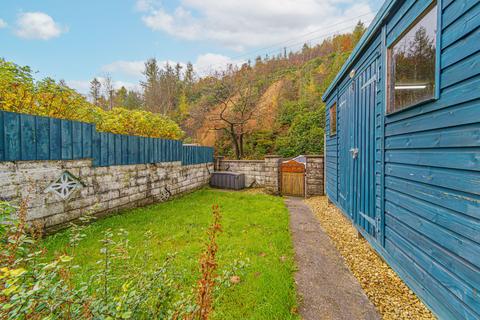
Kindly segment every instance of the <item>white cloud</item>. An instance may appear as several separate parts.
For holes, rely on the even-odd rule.
[[[52,17],[44,13],[40,12],[27,12],[19,14],[16,24],[16,28],[15,32],[17,36],[27,39],[37,39],[46,40],[60,36],[62,33],[67,31],[67,30],[54,21]]]
[[[235,65],[239,65],[243,62],[239,60],[233,60],[229,57],[218,54],[208,53],[199,56],[194,64],[194,69],[198,75],[203,76],[210,74],[215,71],[221,71],[226,69],[229,64]]]
[[[141,87],[139,83],[134,83],[126,81],[113,81],[113,85],[115,89],[119,89],[122,87],[124,87],[129,90],[133,90],[140,91],[141,89]]]
[[[161,31],[182,39],[193,40],[212,40],[228,47],[240,50],[250,47],[269,45],[291,39],[305,40],[309,38],[299,39],[299,35],[315,31],[313,36],[326,33],[331,33],[337,30],[354,25],[359,19],[360,14],[365,19],[374,17],[367,0],[347,1],[342,1],[341,6],[337,0],[245,0],[223,0],[220,5],[217,0],[182,0],[180,5],[170,11],[166,9],[157,3],[146,0],[139,0],[136,7],[141,6],[144,12],[142,18],[144,24],[153,30]]]
[[[0,29],[7,27],[7,23],[2,19],[0,17]]]
[[[110,73],[118,73],[130,76],[134,76],[137,77],[141,76],[144,69],[144,65],[145,61],[130,61],[120,60],[104,66],[102,67],[102,71]]]
[[[66,81],[68,86],[78,91],[79,93],[84,94],[88,94],[90,86],[90,82],[89,81],[75,80],[68,80],[70,81]]]
[[[144,12],[148,11],[152,9],[156,6],[160,4],[159,1],[160,0],[137,0],[135,4],[135,9],[138,11]]]

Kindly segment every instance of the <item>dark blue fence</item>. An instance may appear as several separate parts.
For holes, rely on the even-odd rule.
[[[185,165],[199,164],[203,163],[212,162],[214,156],[213,152],[213,148],[200,146],[184,145],[182,148],[182,164]]]
[[[181,141],[98,132],[93,124],[67,120],[0,111],[0,161],[43,160],[72,160],[88,158],[92,158],[94,166],[103,166],[137,164],[181,161],[185,165],[213,162],[213,148],[197,146],[183,146]]]

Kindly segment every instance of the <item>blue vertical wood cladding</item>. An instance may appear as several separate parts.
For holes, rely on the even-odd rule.
[[[121,135],[121,150],[122,156],[120,164],[123,165],[127,165],[128,163],[128,136],[124,135]]]
[[[21,139],[20,128],[20,115],[12,113],[5,113],[4,121],[5,123],[5,161],[11,161],[21,159],[21,147],[20,143]]]
[[[182,164],[187,165],[206,163],[213,162],[213,148],[210,147],[185,145],[182,148],[182,154],[181,158]]]
[[[82,152],[83,158],[92,158],[92,131],[95,130],[93,125],[91,124],[86,123],[82,123]]]
[[[154,151],[153,142],[153,138],[147,138],[148,148],[148,162],[150,163],[154,163]]]
[[[136,163],[135,156],[135,137],[131,136],[128,136],[128,164],[134,164]]]
[[[96,166],[101,166],[100,160],[101,158],[101,149],[100,132],[93,130],[92,133],[92,151],[93,165]]]
[[[61,120],[59,119],[50,118],[50,159],[53,160],[60,160],[61,158],[61,152],[62,146],[61,148],[62,143],[61,138]]]
[[[138,143],[138,163],[145,163],[145,138],[143,137],[137,137]]]
[[[83,157],[82,142],[82,123],[74,121],[72,121],[72,158],[75,159],[82,159]]]
[[[122,163],[122,136],[120,135],[114,135],[114,144],[115,154],[114,159],[115,157],[115,163],[120,164]]]
[[[35,130],[36,138],[36,160],[50,160],[50,122],[48,118],[42,117],[36,117],[36,132]]]
[[[21,160],[32,160],[36,159],[35,124],[35,118],[34,116],[22,114],[20,117],[21,142],[20,140],[21,148]]]
[[[338,124],[337,135],[326,139],[326,185],[328,197],[340,207],[345,214],[351,218],[370,243],[440,319],[480,319],[480,85],[480,2],[475,0],[449,0],[437,1],[439,24],[437,47],[437,99],[391,115],[385,115],[386,91],[386,48],[434,1],[388,0],[351,56],[323,97],[328,107],[337,102]],[[361,145],[365,156],[354,163],[352,176],[349,161],[349,130],[357,133],[353,140],[354,146]],[[344,108],[345,93],[350,86],[355,88],[353,102]],[[373,75],[377,75],[376,86],[362,87]],[[329,113],[327,108],[326,132],[330,131]],[[373,170],[374,178],[364,174]],[[353,69],[355,73],[352,80],[350,73]],[[357,216],[363,210],[364,215]]]
[[[173,161],[173,147],[172,140],[167,140],[168,149],[167,156],[167,160],[169,161]]]
[[[327,101],[327,113],[325,130],[326,134],[326,148],[325,153],[327,156],[326,167],[331,169],[327,171],[326,182],[327,180],[326,192],[331,199],[337,200],[338,194],[338,176],[337,172],[338,156],[337,139],[338,133],[332,137],[330,134],[331,130],[331,126],[329,114],[330,114],[329,109],[335,103],[336,95],[335,98],[331,98],[330,101]],[[338,119],[338,102],[337,104],[337,121]]]
[[[159,152],[160,162],[166,162],[167,160],[167,148],[166,141],[164,140],[158,140],[159,144]]]
[[[115,158],[116,155],[115,150],[115,135],[111,133],[108,133],[108,165],[110,166],[115,164],[116,163]]]
[[[100,137],[100,166],[107,166],[109,165],[108,160],[108,135],[110,134],[103,132],[101,132],[99,133]]]
[[[73,137],[72,130],[72,123],[71,121],[61,120],[61,159],[64,160],[69,160],[73,158],[73,146],[72,135]]]

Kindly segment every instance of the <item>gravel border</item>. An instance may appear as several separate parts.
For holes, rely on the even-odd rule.
[[[328,205],[326,197],[314,197],[304,201],[311,207],[322,227],[332,240],[334,244],[345,260],[347,265],[359,282],[367,295],[384,319],[437,319],[430,311],[416,296],[399,277],[377,254],[364,238],[358,237],[357,231],[346,217],[332,204]]]

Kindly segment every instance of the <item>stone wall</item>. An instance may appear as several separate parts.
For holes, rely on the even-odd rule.
[[[218,159],[216,170],[221,171],[228,171],[241,173],[245,174],[245,187],[263,187],[265,184],[265,161],[261,160],[228,160]]]
[[[16,203],[28,197],[28,220],[40,222],[48,232],[58,228],[88,212],[98,215],[116,212],[123,209],[136,207],[166,200],[177,195],[199,188],[209,183],[210,177],[213,170],[213,163],[184,166],[179,162],[103,167],[92,167],[92,160],[75,160],[73,161],[36,161],[4,162],[0,163],[0,199],[7,200]],[[49,186],[67,171],[80,184],[66,200],[49,190]]]
[[[274,155],[265,157],[265,165],[266,173],[265,184],[265,188],[266,192],[271,193],[269,194],[277,195],[281,194],[280,185],[281,178],[280,173],[280,164],[283,159],[279,156]]]
[[[318,195],[324,195],[324,156],[306,156],[306,173],[305,177],[306,183],[306,197]]]
[[[266,156],[264,160],[226,160],[222,157],[217,157],[215,163],[215,170],[220,171],[228,171],[241,173],[245,174],[246,187],[264,187],[267,192],[271,194],[277,195],[281,193],[281,178],[280,165],[282,161],[286,160],[279,156],[273,155]],[[309,155],[307,156],[305,180],[306,184],[306,197],[324,194],[324,169],[323,156]]]

